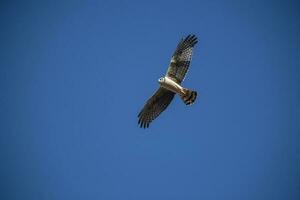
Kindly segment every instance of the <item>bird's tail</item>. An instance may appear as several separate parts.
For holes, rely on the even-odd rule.
[[[186,105],[190,105],[193,104],[197,97],[197,92],[192,90],[186,89],[184,89],[184,92],[185,94],[181,96],[182,101],[183,100]]]

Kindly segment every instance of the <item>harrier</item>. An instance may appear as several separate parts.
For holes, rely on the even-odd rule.
[[[195,101],[197,96],[197,92],[183,87],[182,88],[181,84],[184,79],[189,67],[191,61],[193,49],[195,45],[198,41],[196,35],[189,35],[185,38],[182,38],[177,47],[172,57],[165,77],[161,77],[158,81],[160,85],[159,89],[155,93],[146,103],[143,108],[138,115],[139,120],[138,123],[142,128],[148,128],[150,123],[162,113],[168,106],[174,98],[175,94],[179,95],[186,105],[191,105]]]

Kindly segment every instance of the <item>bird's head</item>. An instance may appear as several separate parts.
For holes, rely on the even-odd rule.
[[[160,83],[163,83],[164,81],[164,77],[162,77],[158,79],[159,84]]]

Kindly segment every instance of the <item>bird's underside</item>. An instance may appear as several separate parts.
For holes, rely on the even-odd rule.
[[[159,80],[160,84],[160,86],[179,95],[181,96],[186,94],[185,93],[186,90],[183,90],[186,88],[183,88],[180,84],[176,83],[176,80],[172,80],[174,79],[168,77],[167,75],[166,77],[164,77]]]
[[[160,87],[146,103],[143,108],[138,115],[139,120],[138,123],[142,128],[148,128],[151,122],[156,118],[166,109],[173,99],[176,93],[181,97],[185,104],[189,105],[193,103],[197,96],[197,92],[182,87],[181,84],[185,77],[189,67],[191,61],[193,49],[195,45],[198,41],[196,35],[189,35],[180,41],[172,57],[165,77],[159,79]]]

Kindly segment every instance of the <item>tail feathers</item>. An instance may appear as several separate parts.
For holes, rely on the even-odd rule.
[[[190,105],[193,104],[197,97],[197,92],[195,91],[190,90],[186,89],[185,93],[186,94],[181,96],[181,97],[184,102],[186,105]]]

